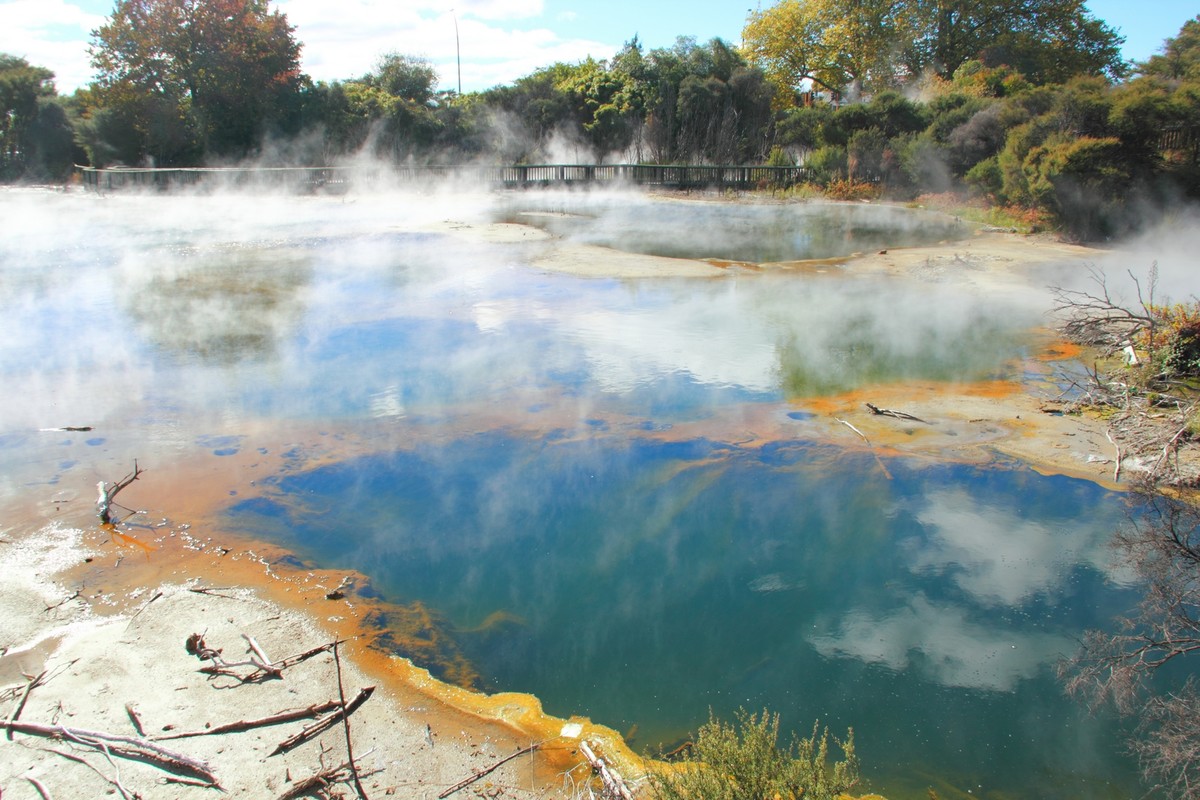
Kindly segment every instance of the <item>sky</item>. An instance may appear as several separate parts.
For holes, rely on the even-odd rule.
[[[678,36],[692,36],[702,43],[716,36],[737,45],[749,10],[760,7],[755,0],[615,0],[580,2],[561,0],[277,0],[271,5],[286,14],[303,46],[302,67],[313,79],[329,81],[356,78],[372,70],[381,55],[391,51],[428,58],[438,70],[441,89],[457,89],[456,40],[461,52],[461,89],[468,92],[508,83],[551,63],[609,58],[636,35],[647,49],[671,46]],[[102,25],[115,6],[114,0],[0,0],[0,52],[16,55],[55,71],[58,92],[67,94],[93,80],[87,52],[90,31]],[[1086,0],[1089,10],[1125,35],[1124,57],[1142,61],[1160,49],[1165,39],[1176,35],[1184,22],[1200,13],[1197,0]]]

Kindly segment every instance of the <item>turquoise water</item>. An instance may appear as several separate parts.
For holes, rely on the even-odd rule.
[[[152,469],[177,459],[214,459],[277,448],[287,426],[306,426],[337,438],[349,427],[376,446],[313,470],[255,475],[261,495],[242,500],[233,493],[245,476],[229,475],[228,526],[285,544],[320,566],[361,569],[387,599],[433,608],[454,648],[472,661],[483,689],[533,691],[555,715],[583,714],[635,736],[635,749],[670,745],[716,713],[767,706],[804,733],[818,717],[836,734],[853,725],[871,787],[896,798],[938,796],[1125,797],[1143,794],[1112,719],[1094,718],[1063,698],[1052,669],[1086,627],[1103,625],[1135,601],[1104,544],[1125,513],[1119,498],[1085,482],[1041,476],[1013,462],[984,468],[891,458],[885,462],[824,443],[796,396],[906,380],[975,380],[1023,375],[1028,329],[1042,322],[1041,308],[1013,295],[845,274],[734,274],[715,280],[603,280],[545,273],[533,267],[546,243],[492,244],[444,231],[446,219],[467,228],[523,210],[510,199],[434,196],[358,199],[60,197],[0,194],[0,302],[9,334],[0,341],[0,372],[10,389],[0,400],[0,497],[10,503],[53,490],[86,512],[97,479],[125,474],[133,457]],[[728,219],[765,242],[808,225],[781,206],[745,207]],[[615,210],[631,204],[534,197],[530,211],[567,203],[572,214],[608,220],[610,238],[640,237]],[[636,203],[665,241],[689,239],[688,203]],[[934,240],[946,234],[888,214],[861,224]],[[706,203],[696,218],[707,229],[723,224]],[[65,425],[91,425],[89,433],[44,432]],[[862,241],[853,225],[840,239]]]
[[[316,562],[363,570],[388,598],[421,601],[436,609],[483,676],[483,688],[534,691],[553,714],[582,713],[625,732],[637,724],[637,746],[652,748],[684,738],[708,713],[769,706],[801,730],[817,717],[837,731],[855,727],[860,755],[882,791],[900,785],[918,792],[927,772],[958,787],[1031,796],[1119,796],[1135,789],[1110,720],[1097,720],[1061,695],[1052,670],[1083,627],[1102,626],[1133,597],[1112,587],[1104,544],[1121,503],[1089,483],[1041,476],[1012,463],[988,469],[889,462],[890,481],[872,459],[798,439],[752,448],[704,439],[669,441],[608,430],[584,441],[487,434],[340,464],[282,480],[268,496],[232,508],[233,524],[295,548]]]

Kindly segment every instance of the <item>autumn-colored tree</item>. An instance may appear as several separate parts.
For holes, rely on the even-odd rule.
[[[865,88],[890,85],[894,81],[898,60],[897,46],[909,38],[910,16],[907,4],[895,0],[782,0],[768,9],[750,12],[743,34],[743,45],[751,61],[760,66],[776,86],[785,106],[793,93],[808,81],[825,90],[856,94]]]
[[[782,0],[772,7],[750,13],[742,37],[750,59],[763,68],[780,89],[784,100],[808,81],[819,88],[854,94],[860,89],[874,90],[930,72],[949,79],[962,64],[975,58],[987,66],[1009,65],[1034,83],[1061,82],[1079,74],[1119,77],[1126,70],[1119,53],[1122,37],[1088,12],[1083,0]]]
[[[169,138],[176,148],[165,147],[155,132],[157,128],[185,129],[208,154],[239,157],[253,151],[266,131],[284,122],[305,79],[299,68],[300,45],[293,37],[293,30],[282,13],[270,10],[267,0],[119,0],[107,23],[92,33],[91,58],[97,72],[96,99],[100,107],[126,119],[145,156],[167,163],[190,157],[195,146],[180,146],[177,135]]]

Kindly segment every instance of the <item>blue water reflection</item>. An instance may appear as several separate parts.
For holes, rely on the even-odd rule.
[[[556,714],[584,713],[624,731],[638,725],[635,747],[678,740],[714,711],[769,706],[802,731],[818,716],[836,732],[853,725],[874,787],[900,798],[991,791],[1041,798],[1140,794],[1111,720],[1092,719],[1062,697],[1051,671],[1079,633],[1132,603],[1103,544],[1123,513],[1118,500],[1088,483],[1041,476],[1013,464],[991,468],[887,462],[820,443],[793,397],[903,380],[970,380],[1021,375],[1028,328],[1042,322],[1041,311],[1007,295],[852,274],[731,274],[718,279],[602,280],[547,273],[534,267],[550,241],[496,244],[447,229],[446,219],[469,229],[524,208],[457,197],[391,197],[370,202],[260,198],[28,198],[0,194],[0,302],[8,332],[0,341],[0,375],[12,390],[0,397],[0,498],[19,503],[30,485],[72,486],[83,495],[137,458],[145,465],[273,452],[293,428],[358,435],[368,455],[328,452],[322,469],[256,477],[264,493],[230,508],[229,526],[286,544],[323,565],[360,568],[394,602],[420,601],[435,609],[488,688],[532,691]],[[784,205],[702,213],[705,228],[749,228],[764,242],[800,227]],[[683,241],[698,228],[679,203],[638,203],[660,211],[658,233]],[[774,421],[770,437],[738,427],[756,414]],[[592,217],[620,220],[621,204],[600,204]],[[93,433],[48,432],[66,425],[95,426]]]
[[[860,752],[883,788],[918,790],[930,773],[956,786],[1050,796],[1119,795],[1135,786],[1110,722],[1093,719],[1061,694],[1052,670],[1083,627],[1102,625],[1132,601],[1104,548],[1120,503],[1093,485],[1010,467],[889,465],[890,481],[872,460],[797,439],[751,449],[704,439],[677,441],[603,436],[583,441],[532,440],[495,433],[335,465],[281,481],[274,498],[234,508],[236,525],[284,542],[317,561],[368,571],[386,595],[439,608],[490,688],[534,691],[553,714],[584,713],[624,731],[636,724],[641,745],[680,739],[708,713],[769,706],[801,728],[814,718],[859,730]],[[313,518],[313,503],[329,511]]]

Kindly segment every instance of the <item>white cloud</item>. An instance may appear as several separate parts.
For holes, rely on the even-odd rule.
[[[32,64],[48,68],[55,72],[57,87],[67,93],[91,80],[93,74],[87,51],[91,31],[103,24],[105,17],[87,11],[75,4],[60,0],[11,0],[0,4],[0,52],[21,56]]]
[[[928,678],[942,685],[1010,692],[1019,680],[1033,677],[1042,665],[1051,663],[1074,646],[1069,639],[1041,633],[1020,633],[984,626],[968,620],[962,608],[936,605],[923,595],[917,595],[906,605],[893,612],[878,617],[862,610],[847,613],[836,632],[810,636],[812,645],[825,657],[848,657],[883,665],[897,671],[907,669],[912,663]]]
[[[543,23],[543,0],[418,0],[399,4],[393,0],[343,0],[337,4],[322,0],[280,0],[272,6],[286,14],[302,46],[302,67],[313,79],[327,81],[357,78],[371,70],[382,54],[393,51],[428,58],[439,71],[441,89],[457,88],[458,76],[455,22],[461,47],[463,90],[480,90],[508,83],[556,61],[576,62],[590,56],[606,58],[618,50],[618,44],[579,39],[564,39]],[[0,0],[0,52],[12,53],[55,71],[57,88],[64,94],[89,83],[93,77],[87,51],[91,31],[103,24],[107,15],[94,13],[69,0]]]
[[[285,0],[278,5],[296,28],[296,37],[305,44],[302,56],[304,70],[316,80],[339,80],[357,77],[369,71],[382,54],[392,51],[428,58],[439,71],[441,88],[457,88],[457,52],[461,48],[464,91],[471,91],[508,83],[554,61],[580,61],[588,56],[607,57],[617,50],[615,45],[592,41],[563,39],[547,27],[527,27],[543,13],[541,0],[478,0],[464,3],[441,0],[403,4],[373,0],[347,0],[335,5],[322,0]]]
[[[1089,525],[1086,520],[1062,521],[1053,525],[1029,520],[1004,508],[983,505],[961,488],[929,492],[917,516],[928,532],[929,537],[910,553],[910,567],[915,573],[928,572],[951,575],[956,585],[984,606],[1016,606],[1036,596],[1052,597],[1061,591],[1065,574],[1078,565],[1084,564],[1108,574],[1111,581],[1122,582],[1126,578],[1114,565],[1110,552],[1103,546],[1111,535],[1111,528],[1104,525]]]

